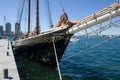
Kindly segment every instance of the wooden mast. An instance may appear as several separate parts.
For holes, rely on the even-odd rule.
[[[36,0],[36,34],[39,34],[40,33],[39,26],[39,0]]]
[[[29,1],[28,4],[28,35],[30,32],[30,6],[31,2],[30,1],[32,0],[27,0]]]

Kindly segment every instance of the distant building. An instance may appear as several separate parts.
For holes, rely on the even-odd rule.
[[[20,32],[20,25],[21,24],[17,23],[15,25],[15,34],[19,34]]]
[[[20,29],[20,25],[21,24],[17,23],[15,25],[15,35],[16,37],[20,37],[21,35]]]
[[[2,37],[1,32],[0,34],[0,40]]]
[[[2,37],[3,33],[3,26],[0,25],[0,34]]]
[[[3,31],[3,35],[2,38],[4,38],[8,39],[12,37],[14,35],[12,31],[11,30],[11,23],[7,22],[5,25],[5,31]]]
[[[5,29],[6,33],[11,33],[11,23],[7,22],[5,25]]]

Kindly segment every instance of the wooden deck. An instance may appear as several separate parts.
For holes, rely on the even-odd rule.
[[[18,72],[15,61],[13,53],[10,42],[7,41],[9,40],[4,39],[0,39],[0,80],[20,80]]]

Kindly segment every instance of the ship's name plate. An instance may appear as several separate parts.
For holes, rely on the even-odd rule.
[[[43,37],[41,38],[42,37],[34,39],[34,43],[49,43],[53,42],[53,38],[47,37]],[[63,36],[56,36],[54,40],[55,42],[64,38]]]

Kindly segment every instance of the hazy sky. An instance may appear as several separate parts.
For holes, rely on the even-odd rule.
[[[52,18],[52,21],[54,25],[58,22],[60,15],[62,14],[61,9],[61,4],[62,6],[65,10],[68,15],[70,21],[71,20],[80,20],[87,16],[96,12],[102,9],[115,2],[117,1],[115,0],[49,0],[50,2],[50,6]],[[4,15],[6,19],[5,23],[6,22],[10,22],[12,25],[12,30],[14,30],[14,25],[17,21],[19,8],[20,6],[20,4],[22,0],[0,0],[0,25],[4,25]],[[48,29],[48,21],[46,9],[45,4],[45,0],[40,0],[40,25],[42,30]],[[28,28],[24,27],[27,26],[27,23],[25,23],[27,19],[27,17],[25,19],[23,16],[22,21],[22,26],[21,26],[23,31],[24,31]],[[32,8],[30,9],[32,9],[31,14],[34,15],[35,11],[34,9],[35,7],[35,2],[33,2],[34,1],[36,0],[32,0]],[[32,21],[31,19],[32,25],[31,23],[32,30],[35,26],[35,16],[34,16],[31,17]],[[27,15],[25,11],[23,14],[24,16],[28,16]],[[26,10],[27,10],[27,8],[23,9]]]

